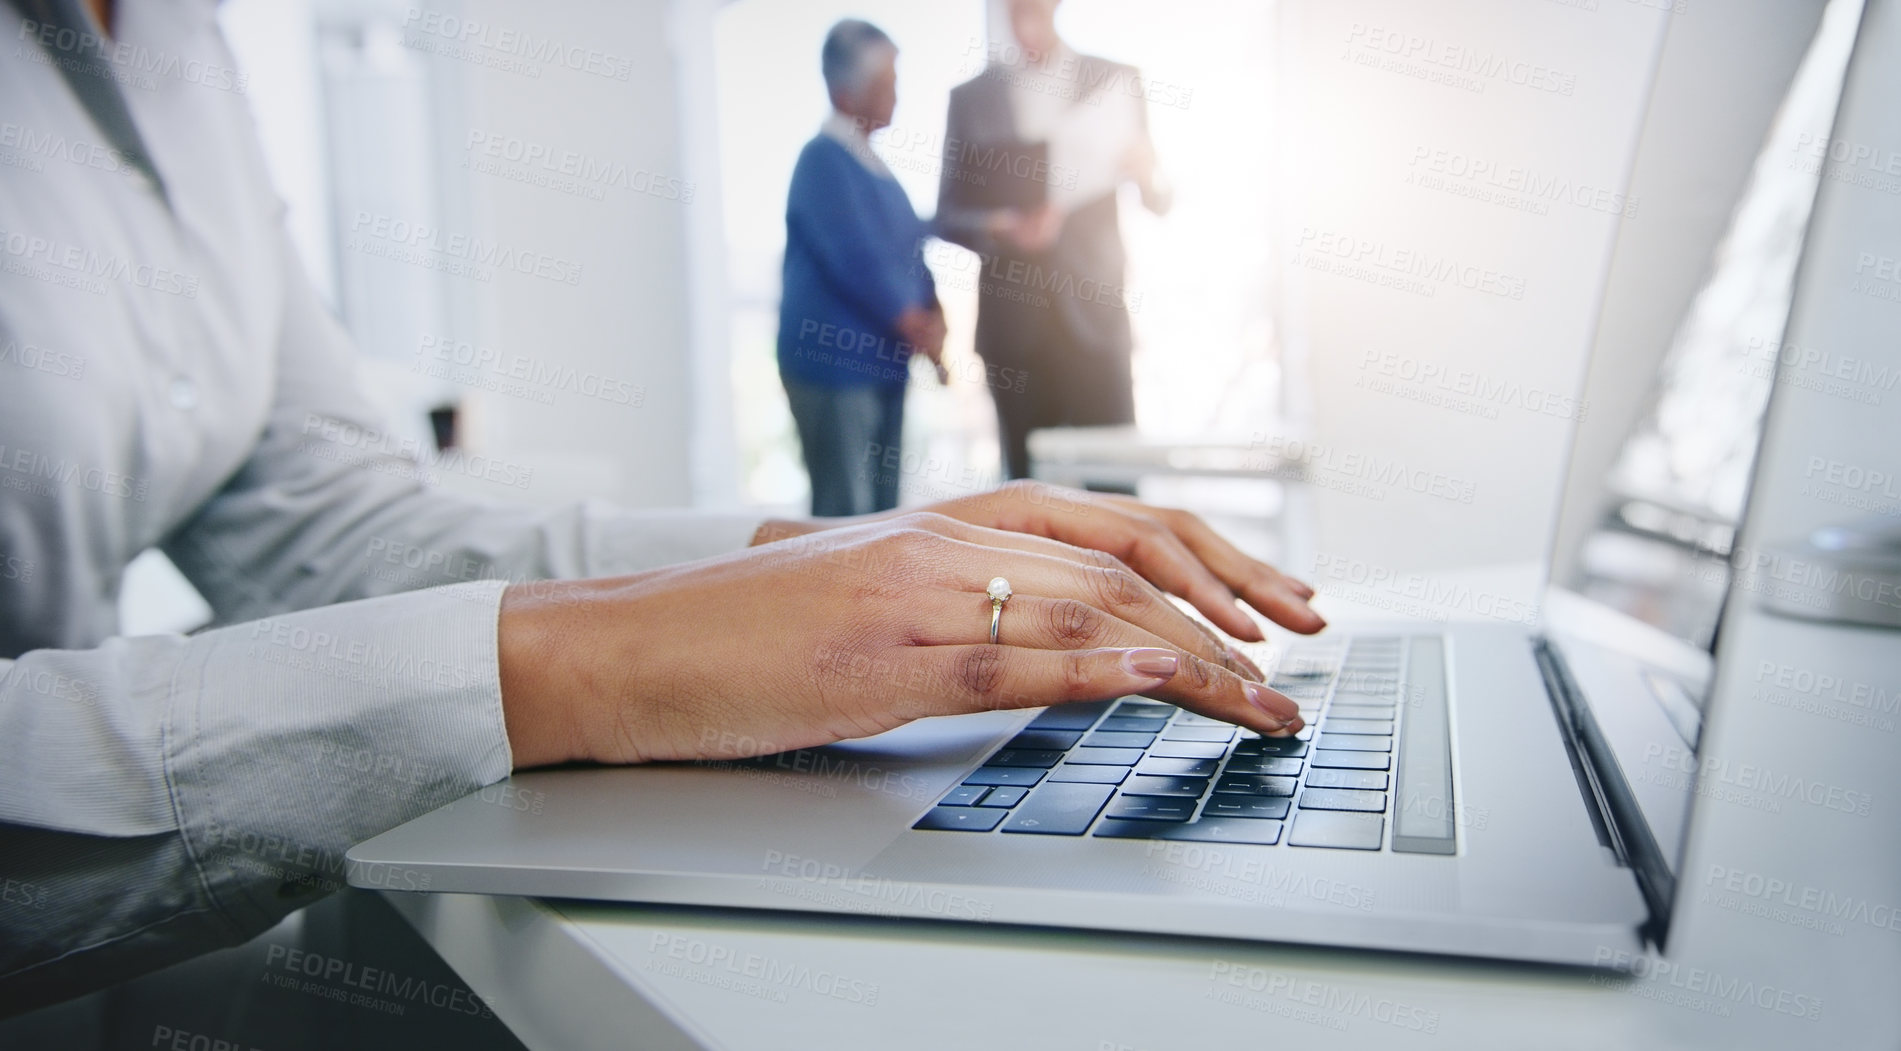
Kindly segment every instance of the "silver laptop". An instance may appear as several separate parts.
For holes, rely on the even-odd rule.
[[[1710,311],[1726,298],[1692,293],[1744,275],[1769,293],[1773,340],[1787,320],[1801,238],[1764,239],[1727,216],[1765,208],[1805,230],[1819,178],[1786,163],[1792,143],[1827,142],[1856,27],[1839,0],[1829,19],[1809,4],[1806,43],[1790,50],[1793,85],[1762,100],[1749,140],[1708,180],[1694,178],[1712,150],[1682,133],[1714,92],[1709,78],[1749,76],[1725,50],[1674,26],[1665,45],[1633,173],[1646,210],[1716,208],[1674,311],[1639,340],[1658,288],[1642,271],[1659,257],[1627,223],[1608,274],[1586,391],[1649,386],[1594,405],[1574,435],[1539,630],[1494,623],[1413,625],[1297,642],[1272,669],[1271,684],[1299,700],[1310,727],[1292,739],[1269,739],[1144,698],[924,720],[875,738],[736,762],[546,770],[517,775],[361,844],[348,853],[352,882],[367,886],[1160,932],[1607,966],[1625,965],[1666,934],[1679,855],[1692,805],[1692,781],[1640,772],[1693,768],[1746,493],[1773,378],[1733,383],[1749,332]],[[1745,428],[1730,457],[1674,456],[1673,405],[1725,397]],[[1765,304],[1757,292],[1750,321],[1761,339]]]

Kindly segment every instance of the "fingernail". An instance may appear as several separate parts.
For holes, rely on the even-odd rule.
[[[1259,683],[1244,681],[1243,685],[1248,701],[1273,722],[1276,730],[1284,728],[1291,719],[1278,709],[1294,707],[1293,702]]]
[[[1132,674],[1165,679],[1174,677],[1179,664],[1178,656],[1173,651],[1157,648],[1138,648],[1124,651],[1121,664]]]

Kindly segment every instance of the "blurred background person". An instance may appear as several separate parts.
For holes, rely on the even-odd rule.
[[[893,175],[871,149],[869,135],[889,125],[896,102],[896,46],[884,32],[864,21],[844,20],[831,27],[822,49],[822,69],[833,110],[801,154],[793,173],[786,213],[787,234],[777,349],[779,367],[810,478],[813,516],[847,516],[891,509],[897,505],[899,470],[880,466],[900,463],[904,393],[911,354],[922,351],[940,369],[946,325],[921,248],[928,231]]]
[[[1029,476],[1028,432],[1041,427],[1134,424],[1131,361],[1133,345],[1116,190],[1126,181],[1139,187],[1144,205],[1158,215],[1166,212],[1171,198],[1157,167],[1136,67],[1074,52],[1058,35],[1054,19],[1060,0],[1008,0],[1009,21],[1018,48],[992,48],[985,71],[951,91],[935,233],[982,256],[975,349],[988,365],[1028,374],[1022,387],[992,385],[1007,477]]]

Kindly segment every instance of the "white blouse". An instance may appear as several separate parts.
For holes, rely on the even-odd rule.
[[[430,456],[390,437],[353,383],[353,346],[319,302],[290,249],[234,64],[207,0],[120,2],[118,32],[102,55],[86,35],[0,5],[0,350],[0,888],[0,1009],[62,997],[252,935],[348,878],[342,853],[357,842],[505,776],[511,768],[495,662],[497,609],[506,580],[618,574],[744,547],[759,520],[581,506],[552,511],[476,504],[426,487]],[[151,546],[162,547],[213,605],[219,626],[192,636],[116,637],[116,599],[125,565]],[[155,182],[70,83],[103,69],[148,151]]]

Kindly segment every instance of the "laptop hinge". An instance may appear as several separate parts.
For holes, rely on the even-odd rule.
[[[1631,870],[1649,911],[1649,920],[1640,933],[1660,948],[1674,894],[1674,875],[1656,843],[1609,744],[1577,688],[1559,651],[1542,637],[1535,642],[1534,651],[1569,752],[1582,797],[1601,843],[1613,852],[1621,864]]]

